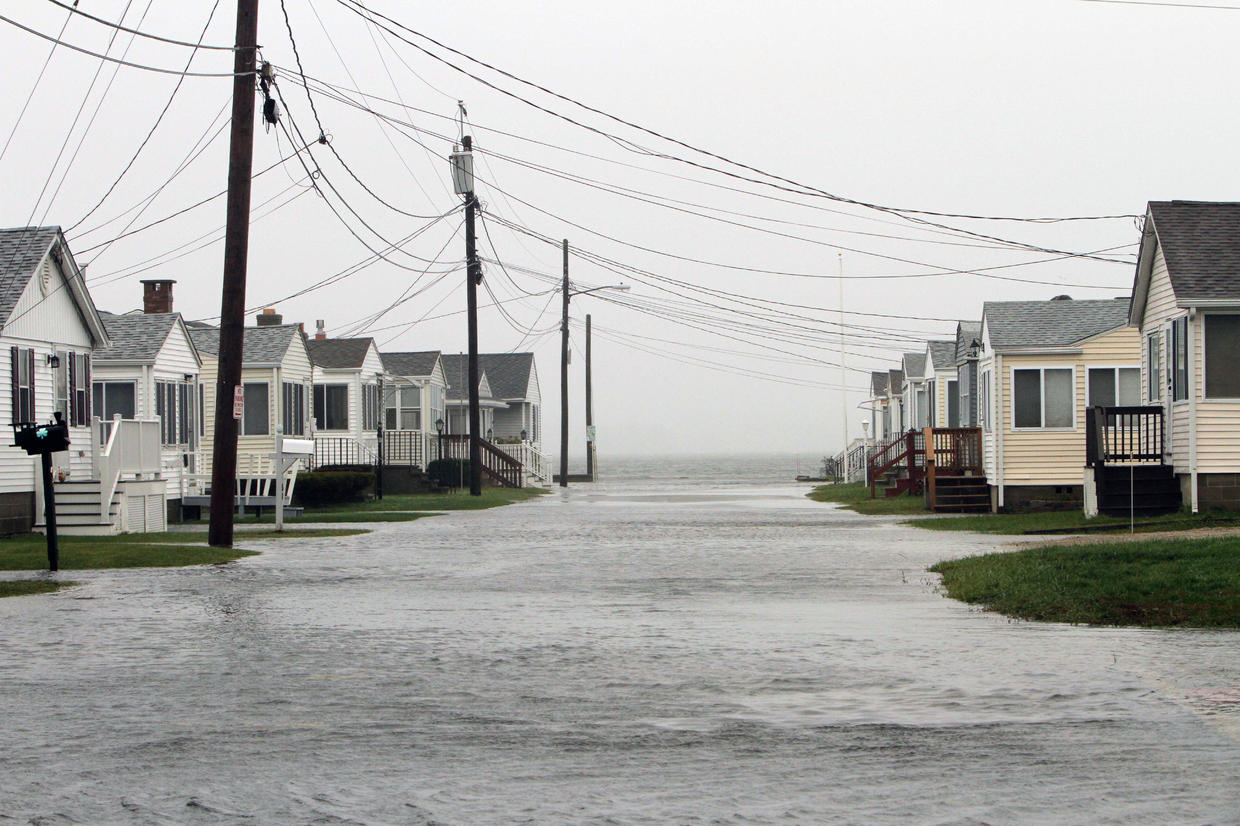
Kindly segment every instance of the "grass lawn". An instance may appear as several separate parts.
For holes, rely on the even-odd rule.
[[[1022,619],[1104,625],[1166,627],[1240,628],[1240,537],[1219,537],[1210,539],[1129,541],[1078,545],[1042,546],[1021,551],[985,555],[938,563],[929,570],[942,574],[943,588],[948,596]]]
[[[41,594],[54,592],[62,588],[74,586],[78,583],[63,581],[39,581],[24,580],[20,581],[0,581],[0,598]]]
[[[74,570],[145,567],[169,567],[229,562],[243,557],[256,555],[252,550],[214,548],[204,545],[190,544],[198,540],[175,540],[178,544],[160,543],[158,539],[150,542],[135,541],[133,534],[119,537],[60,537],[59,565],[62,570]],[[46,540],[41,536],[27,535],[3,539],[0,543],[0,570],[42,570],[47,568]]]
[[[931,530],[964,531],[1009,535],[1051,531],[1114,532],[1128,532],[1129,518],[1100,515],[1092,519],[1085,519],[1082,509],[1032,513],[990,514],[979,514],[948,518],[926,518],[909,520],[906,524]],[[1240,525],[1240,515],[1232,512],[1219,512],[1192,514],[1181,512],[1160,516],[1136,517],[1135,531],[1167,530]]]
[[[868,486],[861,483],[818,485],[806,495],[814,501],[839,503],[843,507],[861,514],[874,515],[894,515],[926,513],[923,496],[903,495],[889,498],[880,496],[871,500]]]
[[[312,519],[324,513],[342,512],[353,513],[360,511],[372,512],[473,510],[490,508],[527,500],[548,493],[547,489],[538,487],[509,488],[501,487],[484,487],[480,496],[474,498],[466,491],[413,494],[388,494],[381,500],[375,499],[366,502],[327,506],[322,508],[306,509],[303,519]]]

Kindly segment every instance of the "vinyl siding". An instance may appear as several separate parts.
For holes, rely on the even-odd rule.
[[[1183,314],[1183,310],[1177,306],[1163,251],[1158,247],[1155,252],[1151,268],[1151,278],[1140,331],[1142,344],[1142,397],[1148,401],[1148,372],[1150,368],[1144,346],[1145,338],[1149,333],[1157,331],[1160,336],[1163,358],[1164,372],[1169,362],[1169,345],[1166,332],[1166,323],[1172,318]],[[1170,435],[1168,462],[1174,466],[1178,464],[1185,472],[1189,464],[1189,437],[1191,422],[1189,404],[1185,401],[1172,404],[1166,384],[1166,372],[1161,375],[1161,404],[1171,410],[1167,424]],[[1195,349],[1194,342],[1190,342],[1190,348]]]
[[[1140,339],[1136,327],[1125,327],[1083,342],[1080,354],[1030,355],[1005,355],[1002,361],[1002,373],[998,375],[1001,417],[996,424],[1000,427],[1003,446],[1003,485],[1080,485],[1085,458],[1085,412],[1087,404],[1087,372],[1090,367],[1111,366],[1136,367],[1140,362]],[[1039,367],[1074,367],[1075,422],[1071,429],[1035,430],[1016,430],[1012,425],[1012,375],[1014,369]]]

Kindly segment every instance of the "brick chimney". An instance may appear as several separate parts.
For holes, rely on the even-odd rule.
[[[325,319],[318,319],[316,322],[316,327],[315,340],[323,340],[327,338],[327,335],[325,331]]]
[[[256,319],[256,326],[280,326],[283,322],[283,317],[272,308],[265,308]]]
[[[143,290],[143,310],[144,314],[165,313],[173,313],[173,304],[172,285],[177,282],[173,280],[161,279],[163,280],[142,280]]]

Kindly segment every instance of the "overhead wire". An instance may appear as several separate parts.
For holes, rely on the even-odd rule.
[[[99,23],[130,34],[166,43],[199,49],[218,50],[236,52],[236,46],[202,44],[200,39],[198,43],[178,40],[149,33],[136,28],[129,28],[81,10],[77,8],[78,4],[75,0],[72,6],[60,0],[47,0],[51,3],[69,11],[71,15],[78,15]]]
[[[13,138],[23,119],[25,114],[37,91],[48,66],[70,21],[74,14],[69,14],[66,18],[45,59],[26,99],[3,146],[0,150],[0,160],[3,160]],[[79,0],[75,0],[75,6]]]

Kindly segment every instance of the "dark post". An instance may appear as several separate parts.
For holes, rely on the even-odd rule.
[[[51,459],[50,452],[41,453],[42,481],[45,505],[45,518],[49,571],[58,571],[58,542]]]
[[[383,500],[384,443],[384,425],[385,405],[384,388],[382,378],[378,379],[378,390],[376,428],[377,443],[376,448],[376,464],[375,491],[377,499]]]
[[[560,487],[567,487],[568,479],[568,446],[569,442],[568,381],[569,335],[569,306],[570,296],[568,240],[563,239],[563,265],[561,345],[561,394]]]
[[[587,430],[586,459],[586,475],[589,480],[594,481],[594,446],[591,428],[593,424],[592,413],[592,383],[591,360],[591,316],[587,313],[585,317],[585,422]]]
[[[232,110],[219,352],[212,468],[212,485],[209,545],[231,548],[233,540],[233,511],[235,500],[237,421],[233,417],[234,388],[240,385],[241,377],[253,145],[258,0],[238,0],[236,29]]]
[[[471,190],[466,195],[466,241],[467,275],[468,339],[469,428],[470,495],[481,496],[480,404],[479,395],[478,333],[477,310],[477,286],[482,280],[480,264],[476,255],[475,222],[476,194]],[[467,135],[462,138],[463,149],[469,152],[472,148],[472,137]]]

